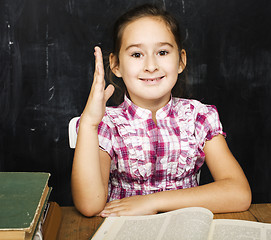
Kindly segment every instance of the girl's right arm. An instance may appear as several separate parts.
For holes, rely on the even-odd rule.
[[[104,90],[105,86],[103,62],[101,49],[99,47],[95,47],[95,70],[92,88],[85,108],[81,116],[80,121],[76,146],[73,160],[71,184],[73,199],[75,206],[83,215],[90,216],[96,215],[103,210],[106,203],[108,190],[108,184],[110,165],[110,156],[105,152],[99,149],[98,134],[98,126],[104,115],[106,102],[114,92],[114,88],[111,84]]]

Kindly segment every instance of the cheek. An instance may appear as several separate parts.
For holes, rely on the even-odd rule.
[[[167,69],[168,72],[173,72],[171,73],[178,72],[179,68],[179,58],[175,57],[171,57],[169,58],[165,58],[160,62],[160,66],[165,69]]]
[[[140,65],[135,63],[136,62],[132,62],[126,61],[125,64],[122,65],[120,69],[121,69],[122,74],[123,78],[130,77],[137,77],[139,73],[140,69]]]
[[[168,74],[174,75],[178,75],[179,67],[179,65],[172,61],[173,62],[168,62],[163,65],[166,70]]]

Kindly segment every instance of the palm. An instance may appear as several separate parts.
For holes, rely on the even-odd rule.
[[[85,108],[83,113],[83,117],[88,119],[92,125],[93,125],[97,126],[101,121],[103,117],[105,112],[105,108],[107,100],[110,98],[114,91],[114,86],[110,85],[105,89],[104,73],[104,69],[101,49],[99,47],[95,47],[95,70],[93,82],[90,94]]]

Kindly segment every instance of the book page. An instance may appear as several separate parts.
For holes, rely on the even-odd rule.
[[[213,218],[213,214],[209,210],[201,208],[187,208],[160,214],[145,216],[138,216],[124,217],[114,218],[115,222],[111,227],[109,231],[102,231],[106,233],[103,239],[112,240],[143,240],[141,239],[148,240],[170,239],[172,240],[176,239],[181,240],[206,240],[208,236],[209,229]]]
[[[91,239],[94,240],[98,240],[105,239],[106,236],[109,230],[114,223],[118,218],[116,217],[111,217],[109,218],[105,218],[105,219],[101,225],[98,229],[94,234]]]
[[[268,224],[256,222],[240,220],[222,219],[217,219],[213,221],[211,228],[210,234],[208,239],[211,240],[230,240],[234,239],[239,240],[243,240],[247,239],[252,240],[271,240],[271,224]]]
[[[171,215],[168,223],[162,235],[161,239],[196,240],[207,240],[209,231],[213,218],[213,213],[204,211],[207,209],[197,208],[196,212],[194,208],[188,208],[183,212],[175,215]]]
[[[111,227],[104,239],[107,240],[136,240],[136,239],[140,240],[144,239],[145,240],[152,240],[157,239],[160,230],[165,222],[167,216],[162,214],[157,214],[159,215],[144,216],[130,217],[119,217],[116,221]]]

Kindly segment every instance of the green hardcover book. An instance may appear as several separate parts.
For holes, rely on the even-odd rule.
[[[0,172],[0,239],[19,239],[32,239],[33,237],[44,207],[47,202],[51,190],[48,186],[48,182],[50,175],[49,173],[29,172]]]

